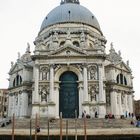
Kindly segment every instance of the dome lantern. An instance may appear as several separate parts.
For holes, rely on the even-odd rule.
[[[60,5],[61,4],[69,3],[80,4],[79,0],[61,0],[61,1]]]

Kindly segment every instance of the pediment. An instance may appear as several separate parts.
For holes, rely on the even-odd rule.
[[[118,68],[128,72],[132,72],[131,71],[130,67],[125,64],[124,62],[121,62],[115,65],[117,68]]]
[[[15,66],[14,64],[10,70],[9,74],[19,71],[24,68],[24,65],[21,63],[15,63]]]
[[[86,56],[86,53],[85,53],[79,48],[74,47],[70,46],[68,47],[64,47],[60,48],[49,54],[49,56]]]

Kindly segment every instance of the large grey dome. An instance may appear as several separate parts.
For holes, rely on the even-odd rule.
[[[77,23],[83,23],[94,27],[98,30],[101,31],[100,28],[99,24],[97,20],[93,14],[86,8],[78,4],[72,3],[66,3],[64,4],[63,4],[53,9],[47,16],[44,20],[41,26],[41,29],[39,30],[42,30],[47,27],[51,25],[53,25],[59,23],[70,23],[68,22]]]

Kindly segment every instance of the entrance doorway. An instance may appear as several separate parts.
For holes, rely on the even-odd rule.
[[[59,100],[59,112],[62,112],[62,117],[65,118],[74,118],[75,116],[75,111],[77,111],[77,117],[79,114],[79,104],[78,87],[78,82],[77,84],[78,79],[77,75],[74,72],[68,71],[66,72],[65,72],[61,75],[59,80],[60,80],[61,84],[60,82]]]

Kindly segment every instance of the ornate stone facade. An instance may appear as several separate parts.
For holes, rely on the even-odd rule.
[[[35,46],[34,54],[31,57],[30,50],[30,46],[28,43],[26,53],[22,56],[18,55],[18,59],[15,64],[11,63],[9,87],[9,108],[8,115],[11,116],[14,112],[17,117],[25,117],[30,116],[35,117],[35,113],[39,113],[41,117],[52,117],[59,118],[60,111],[68,117],[73,117],[76,109],[79,118],[82,117],[82,112],[84,111],[92,117],[95,117],[95,113],[98,114],[98,117],[103,118],[107,113],[111,113],[118,117],[126,112],[133,112],[133,88],[132,79],[133,79],[129,65],[124,63],[121,57],[121,53],[116,53],[112,43],[111,46],[110,54],[106,54],[105,49],[106,40],[102,33],[95,17],[87,9],[83,14],[87,14],[85,18],[89,18],[89,21],[83,21],[79,18],[75,19],[74,15],[81,14],[83,7],[79,5],[79,1],[62,1],[60,6],[52,11],[44,20],[39,33],[34,42]],[[70,16],[69,19],[62,19],[55,16],[55,12],[59,13],[61,8],[64,8],[65,11],[68,7],[68,11],[62,13]],[[61,107],[61,98],[64,98],[65,103]],[[73,9],[79,6],[79,11]],[[75,14],[70,14],[75,11]],[[56,18],[53,20],[50,18]]]

